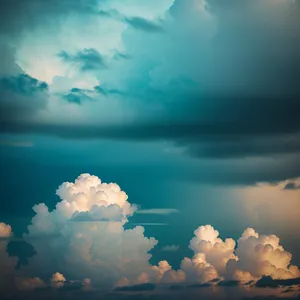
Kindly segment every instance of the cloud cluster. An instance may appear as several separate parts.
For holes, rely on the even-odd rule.
[[[28,228],[28,233],[24,236],[36,248],[37,255],[31,259],[30,264],[24,268],[30,272],[31,266],[38,266],[42,270],[39,275],[49,276],[49,271],[56,272],[62,268],[63,273],[69,277],[81,280],[85,277],[89,277],[95,285],[108,287],[114,284],[123,274],[129,276],[137,276],[141,271],[149,266],[149,260],[151,256],[148,252],[157,244],[157,239],[144,237],[144,228],[140,226],[130,229],[125,229],[124,225],[128,222],[127,218],[133,214],[137,207],[128,202],[128,195],[115,183],[103,183],[98,177],[87,174],[81,174],[73,183],[65,182],[57,189],[56,193],[61,199],[54,210],[49,211],[47,206],[42,203],[33,207],[36,214]],[[43,259],[47,255],[53,259],[52,261]],[[45,241],[42,237],[50,237]],[[53,250],[49,254],[49,248]],[[41,237],[36,239],[33,237]]]
[[[0,282],[1,292],[45,290],[82,290],[99,289],[108,292],[116,287],[116,292],[143,291],[152,291],[159,287],[164,287],[172,285],[202,287],[233,286],[246,286],[254,288],[266,277],[283,282],[289,287],[287,280],[295,281],[300,275],[299,267],[291,265],[292,255],[283,248],[278,237],[274,235],[260,235],[252,228],[246,229],[237,242],[230,238],[222,239],[217,231],[210,225],[201,226],[195,230],[189,246],[194,253],[193,258],[185,257],[181,262],[180,268],[176,270],[164,259],[156,265],[150,264],[151,252],[158,241],[153,238],[147,238],[144,234],[144,227],[138,226],[128,230],[124,226],[137,207],[130,204],[125,193],[114,183],[103,183],[98,177],[82,173],[74,182],[64,182],[55,192],[61,199],[53,211],[49,211],[45,203],[34,206],[35,215],[22,242],[31,245],[28,257],[19,256],[17,251],[11,251],[18,246],[9,245],[9,238],[12,234],[10,226],[0,222],[1,237],[0,242]],[[164,247],[164,251],[176,251],[178,247],[174,245]],[[9,248],[11,257],[6,252]]]
[[[60,232],[65,226],[67,221],[105,221],[126,222],[128,216],[131,216],[137,208],[135,205],[132,205],[127,201],[128,197],[124,191],[122,191],[118,185],[114,183],[102,183],[98,177],[87,174],[81,174],[73,183],[65,182],[57,189],[56,193],[62,200],[56,204],[56,208],[50,212],[47,206],[43,203],[34,206],[33,209],[36,214],[32,220],[32,224],[28,226],[29,236],[44,234],[52,234]]]
[[[182,260],[181,265],[179,270],[173,270],[167,261],[162,261],[156,266],[152,267],[148,273],[142,273],[135,283],[155,282],[164,283],[176,283],[203,284],[224,279],[238,283],[256,282],[264,276],[268,276],[274,280],[281,279],[285,280],[300,277],[300,270],[297,266],[291,265],[291,261],[292,255],[281,246],[279,238],[274,235],[259,235],[254,229],[250,228],[246,229],[236,243],[233,239],[229,238],[222,240],[219,236],[219,232],[210,225],[204,225],[195,230],[195,235],[190,242],[190,248],[194,251],[195,255],[191,258],[186,257]]]
[[[143,140],[148,139],[169,140],[180,146],[184,146],[188,155],[199,157],[221,158],[232,158],[248,156],[257,157],[273,154],[282,155],[299,154],[299,119],[296,113],[299,109],[297,77],[300,64],[298,54],[300,45],[299,26],[300,7],[298,1],[242,1],[229,0],[226,6],[215,0],[177,0],[160,6],[161,10],[147,19],[143,16],[152,12],[143,12],[143,5],[136,2],[131,7],[135,15],[115,11],[123,5],[114,0],[110,5],[105,2],[90,1],[86,4],[70,5],[70,1],[61,1],[56,11],[58,18],[66,11],[71,11],[70,18],[61,23],[62,33],[69,32],[66,28],[77,25],[82,40],[81,26],[90,38],[81,43],[75,38],[63,46],[67,49],[59,49],[53,46],[53,53],[47,53],[45,66],[53,76],[49,82],[60,77],[71,81],[76,90],[83,81],[92,91],[95,86],[108,86],[111,91],[123,91],[112,95],[118,108],[122,108],[122,120],[115,115],[115,110],[111,110],[109,121],[99,127],[99,114],[94,114],[95,109],[101,114],[101,108],[97,101],[91,105],[86,101],[86,108],[77,111],[81,118],[90,121],[79,131],[74,129],[79,119],[75,118],[70,126],[61,123],[57,113],[64,105],[57,100],[57,107],[46,112],[47,124],[41,119],[36,123],[28,121],[23,124],[9,123],[2,131],[40,131],[45,133],[69,136]],[[98,39],[107,41],[111,50],[106,49],[104,56],[115,57],[115,53],[125,53],[127,59],[117,60],[103,73],[104,62],[102,54],[102,43],[95,43],[95,32],[83,26],[86,17],[94,24],[99,18],[105,26],[111,26],[111,34],[102,31]],[[74,76],[58,63],[57,71],[51,64],[58,52],[64,61],[79,65]],[[53,44],[62,42],[40,24],[40,29]],[[16,6],[37,9],[34,0],[27,5],[15,0]],[[75,95],[70,102],[82,103],[86,95]],[[24,50],[24,60],[30,60],[30,54]],[[83,12],[80,21],[75,16],[79,11]],[[14,13],[11,18],[21,13],[21,9]],[[163,17],[158,27],[156,20]],[[113,15],[123,16],[121,21]],[[26,39],[21,39],[22,45],[26,43]],[[84,74],[91,71],[90,77]],[[129,102],[122,99],[125,95]],[[142,33],[135,28],[143,29]],[[42,16],[48,12],[43,10]]]

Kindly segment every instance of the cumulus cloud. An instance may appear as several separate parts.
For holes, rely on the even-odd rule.
[[[58,288],[63,287],[66,281],[65,277],[62,274],[58,272],[57,272],[53,274],[50,281],[51,281],[51,283],[54,288]]]
[[[11,226],[2,222],[0,222],[0,238],[6,238],[11,236],[12,235],[12,231]]]
[[[181,261],[180,269],[175,270],[165,261],[159,262],[158,266],[154,266],[146,272],[143,273],[138,277],[136,282],[177,283],[200,284],[210,283],[215,284],[222,279],[222,285],[228,286],[244,284],[251,282],[256,282],[262,278],[268,276],[274,280],[287,280],[300,277],[300,271],[298,267],[291,264],[292,255],[283,248],[280,244],[280,239],[274,235],[260,235],[252,228],[246,229],[236,243],[233,239],[228,238],[223,241],[219,236],[219,232],[210,225],[204,225],[195,230],[195,236],[190,242],[190,247],[196,254],[191,258],[186,257]]]
[[[300,277],[300,271],[298,267],[291,265],[291,261],[292,255],[283,248],[280,244],[280,239],[274,235],[259,235],[253,228],[247,228],[238,241],[238,246],[235,252],[238,257],[237,261],[230,260],[227,266],[230,271],[235,269],[240,271],[247,272],[253,276],[253,278],[259,278],[263,276],[270,276],[274,279],[286,279]]]
[[[33,209],[36,214],[32,220],[32,224],[28,226],[29,235],[50,234],[60,232],[63,228],[68,220],[80,220],[80,218],[88,218],[96,220],[121,221],[126,222],[128,216],[131,216],[137,208],[135,205],[132,205],[127,201],[128,197],[126,193],[120,189],[119,185],[112,183],[102,183],[98,177],[87,174],[81,174],[73,183],[65,182],[57,189],[56,194],[61,198],[61,202],[56,203],[56,207],[53,211],[49,212],[48,207],[43,203],[34,206]]]
[[[196,253],[201,253],[205,254],[207,261],[214,266],[222,276],[224,274],[227,262],[231,259],[236,260],[237,258],[234,253],[235,246],[236,244],[234,240],[230,238],[226,238],[224,242],[219,236],[219,232],[210,225],[205,225],[207,226],[202,226],[195,230],[195,236],[190,242],[190,248]]]
[[[300,275],[299,268],[291,264],[292,255],[284,249],[276,235],[261,235],[252,228],[247,228],[236,242],[230,238],[222,239],[216,229],[210,225],[200,226],[194,232],[195,236],[190,240],[189,248],[195,253],[191,258],[183,257],[179,269],[174,269],[167,260],[163,260],[154,265],[150,263],[151,254],[149,252],[154,248],[158,241],[153,238],[146,238],[143,226],[137,226],[131,229],[125,229],[124,225],[128,222],[127,218],[135,212],[136,206],[129,204],[127,194],[115,183],[104,183],[96,176],[82,174],[73,182],[64,182],[56,191],[61,200],[51,212],[45,204],[34,205],[35,214],[28,228],[28,233],[23,238],[34,247],[34,252],[30,246],[30,254],[26,259],[26,264],[20,263],[16,257],[10,257],[7,253],[7,239],[0,240],[0,265],[1,269],[0,284],[2,290],[39,291],[55,290],[59,293],[75,290],[85,291],[100,290],[105,293],[115,289],[116,293],[128,292],[157,291],[175,285],[186,289],[195,288],[207,289],[211,295],[220,288],[230,288],[243,289],[243,293],[250,292],[256,293],[256,288],[274,286],[282,292],[280,285],[286,288],[296,284]],[[11,237],[11,226],[0,223],[2,237]],[[179,246],[171,245],[161,249],[165,251],[176,251]],[[294,294],[290,289],[287,293]]]
[[[143,270],[148,268],[151,255],[147,253],[157,244],[157,239],[144,237],[144,227],[138,226],[131,229],[124,229],[128,217],[134,213],[137,207],[128,202],[128,195],[115,183],[103,183],[98,177],[87,174],[81,174],[73,183],[65,182],[55,191],[61,200],[51,212],[46,205],[42,203],[33,207],[36,214],[33,218],[25,238],[32,243],[36,250],[37,255],[31,259],[31,264],[38,266],[43,270],[60,270],[60,266],[63,266],[63,273],[75,279],[86,277],[90,278],[96,286],[111,286],[125,274],[130,278],[136,276]],[[36,236],[43,237],[48,236],[50,240],[38,239],[31,239]],[[43,259],[45,255],[53,257],[53,261]],[[47,254],[49,247],[53,249],[53,253]],[[31,266],[25,267],[29,270]],[[57,257],[56,253],[60,253]]]

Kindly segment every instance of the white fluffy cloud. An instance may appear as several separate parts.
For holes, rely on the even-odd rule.
[[[38,254],[32,258],[31,263],[48,272],[55,272],[60,269],[68,277],[78,280],[82,280],[86,277],[90,278],[95,285],[111,286],[123,276],[131,278],[135,277],[150,266],[149,261],[151,256],[148,252],[157,244],[157,239],[144,237],[144,228],[140,226],[130,229],[124,229],[124,225],[127,221],[127,217],[132,215],[137,208],[128,202],[128,195],[115,183],[102,183],[98,177],[87,174],[81,174],[74,183],[66,182],[59,187],[56,193],[61,199],[53,211],[49,211],[44,203],[32,207],[36,213],[28,227],[29,234],[25,238],[49,236],[48,240],[35,239],[30,240]],[[50,258],[45,260],[45,255]],[[48,253],[50,248],[52,252]]]
[[[219,232],[210,225],[202,226],[195,230],[195,236],[190,242],[190,248],[196,253],[204,253],[206,257],[208,263],[212,264],[216,268],[218,272],[222,275],[224,274],[227,262],[231,259],[237,259],[234,253],[235,246],[236,244],[234,240],[230,238],[226,238],[224,242],[219,236]]]
[[[57,203],[56,207],[53,211],[49,212],[48,207],[43,203],[34,206],[33,209],[36,214],[32,220],[32,224],[28,226],[30,236],[42,234],[53,234],[61,231],[66,224],[66,221],[73,219],[80,221],[80,219],[85,220],[110,221],[115,221],[126,222],[128,216],[131,216],[137,208],[135,205],[132,205],[127,201],[128,197],[126,193],[120,189],[118,185],[114,183],[102,183],[98,177],[87,174],[81,174],[73,183],[65,182],[57,189],[56,194],[60,197],[62,201]]]
[[[142,273],[136,281],[131,282],[132,285],[137,282],[184,283],[206,283],[218,278],[225,280],[237,280],[244,283],[251,281],[256,281],[265,276],[269,276],[275,279],[288,279],[300,277],[300,271],[298,267],[291,264],[292,255],[283,248],[278,237],[274,235],[260,235],[252,228],[247,228],[237,242],[237,248],[234,239],[228,238],[223,241],[219,236],[219,232],[210,225],[204,225],[195,230],[195,236],[190,242],[190,248],[196,253],[191,259],[186,257],[182,260],[181,265],[179,270],[173,270],[167,261],[161,261],[158,266],[154,266],[146,272]]]
[[[153,238],[147,238],[144,234],[144,228],[140,226],[130,229],[124,229],[128,217],[134,213],[136,206],[129,203],[126,193],[116,184],[111,184],[102,183],[98,177],[87,174],[81,174],[73,183],[65,182],[58,188],[57,193],[61,199],[53,211],[49,211],[44,203],[34,206],[35,215],[24,238],[34,246],[37,254],[29,259],[29,263],[20,270],[15,270],[17,259],[9,257],[6,250],[11,234],[11,226],[0,223],[1,236],[6,238],[0,240],[0,287],[16,287],[20,290],[33,290],[45,287],[56,289],[63,287],[76,287],[82,289],[93,287],[108,290],[116,286],[126,286],[146,283],[165,284],[200,284],[209,282],[215,286],[219,280],[237,280],[243,283],[251,281],[255,282],[264,276],[269,276],[275,279],[290,279],[300,277],[299,267],[291,265],[292,255],[283,248],[278,237],[274,235],[261,235],[251,228],[246,229],[236,243],[232,238],[221,239],[219,232],[210,225],[201,226],[194,231],[195,236],[191,240],[189,246],[194,253],[192,258],[185,257],[181,262],[180,268],[176,271],[166,260],[160,261],[156,266],[149,263],[151,255],[149,251],[159,242]],[[165,248],[165,250],[177,250],[175,245]]]
[[[247,228],[238,241],[238,246],[235,252],[238,257],[238,261],[230,261],[228,265],[228,269],[235,270],[235,272],[248,272],[254,278],[259,278],[262,276],[270,276],[274,279],[286,279],[300,277],[300,271],[298,267],[291,265],[292,255],[283,248],[280,244],[280,239],[274,235],[260,235],[251,228]]]

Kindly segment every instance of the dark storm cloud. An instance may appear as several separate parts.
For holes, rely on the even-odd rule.
[[[16,269],[20,269],[23,265],[27,265],[29,263],[29,259],[34,256],[36,252],[33,246],[29,243],[25,241],[20,240],[18,241],[10,241],[7,246],[7,253],[12,257],[16,257],[18,258],[18,262],[16,266]]]
[[[107,68],[104,57],[96,50],[91,48],[92,49],[84,49],[80,51],[79,51],[75,54],[71,54],[65,51],[61,51],[58,55],[63,60],[68,63],[74,64],[79,66],[79,68],[83,71],[87,71],[98,70],[103,68]]]
[[[239,181],[250,182],[270,176],[270,180],[299,176],[300,91],[299,83],[300,77],[300,6],[298,1],[243,1],[229,0],[227,4],[214,0],[208,0],[206,5],[202,7],[203,1],[176,0],[167,13],[162,24],[138,17],[124,16],[114,10],[109,10],[105,13],[98,10],[94,1],[82,3],[62,0],[54,10],[64,14],[62,7],[67,7],[70,12],[97,12],[101,15],[118,20],[144,32],[160,32],[160,34],[142,34],[136,30],[129,30],[124,33],[123,40],[126,55],[115,54],[114,60],[118,64],[125,62],[128,69],[120,87],[104,83],[95,87],[92,93],[122,99],[125,104],[138,111],[136,120],[116,125],[99,126],[96,119],[93,125],[87,126],[74,124],[61,126],[54,123],[47,125],[39,124],[31,121],[9,120],[1,117],[0,129],[1,133],[36,133],[57,135],[66,138],[101,138],[140,141],[170,141],[183,150],[182,152],[194,158],[233,159],[248,157],[256,157],[287,156],[281,161],[288,161],[291,169],[287,170],[281,166],[281,176],[278,165],[268,165],[268,170],[264,172],[259,169],[253,173],[242,175],[242,170],[237,169],[241,176]],[[77,65],[82,71],[100,71],[107,67],[106,60],[96,49],[84,49],[75,53],[61,52],[60,57],[68,63]],[[64,99],[73,103],[82,104],[89,96],[88,92],[77,89],[64,95]],[[22,13],[21,7],[35,7],[38,1],[19,2],[15,0],[17,14],[11,11],[10,22]],[[40,15],[53,13],[54,8],[47,10],[46,1],[37,8]],[[161,108],[158,110],[147,109],[152,106]],[[32,106],[32,111],[36,113],[36,108]]]
[[[148,32],[159,32],[163,30],[163,27],[159,24],[147,19],[139,17],[128,17],[124,19],[125,22],[134,28],[138,30],[140,30]]]
[[[39,110],[45,107],[47,103],[48,91],[48,86],[45,82],[39,81],[26,74],[18,74],[14,76],[5,76],[0,79],[0,115],[1,121],[12,123],[16,120],[21,119],[27,118],[35,114]]]
[[[297,2],[286,11],[277,11],[265,1],[261,2],[267,7],[260,6],[256,0],[252,4],[229,2],[235,9],[231,10],[215,1],[208,1],[210,13],[214,13],[219,22],[218,31],[212,42],[212,50],[213,62],[206,67],[208,75],[203,75],[200,71],[204,62],[202,57],[197,54],[197,49],[201,54],[201,40],[197,40],[197,35],[187,40],[179,64],[187,62],[187,66],[183,65],[184,70],[190,72],[192,67],[196,67],[194,76],[196,80],[194,85],[188,84],[179,78],[174,78],[166,85],[156,90],[137,84],[137,90],[121,91],[117,88],[106,90],[102,87],[97,88],[100,93],[122,96],[134,95],[140,101],[162,103],[163,109],[161,115],[147,115],[147,112],[141,113],[141,118],[132,125],[125,125],[118,128],[114,127],[102,129],[93,128],[83,135],[102,138],[104,134],[112,138],[139,140],[173,140],[177,144],[185,146],[188,154],[198,157],[229,157],[262,156],[273,154],[299,153],[299,140],[297,134],[300,130],[300,119],[298,115],[300,108],[298,79],[300,78],[300,43],[299,34],[296,30],[300,13]],[[82,70],[95,70],[105,67],[104,58],[94,49],[85,49],[73,55],[62,51],[59,55],[66,61],[79,64]],[[177,0],[169,12],[175,20],[182,23],[181,28],[185,29],[189,13],[193,17],[186,2]],[[157,28],[144,20],[132,17],[126,19],[132,26],[143,27],[148,30]],[[65,96],[70,102],[81,103],[80,96],[73,93]],[[235,24],[241,24],[238,31]],[[250,17],[247,8],[253,13]],[[196,50],[191,52],[192,44]],[[170,51],[170,59],[174,55]],[[67,136],[68,128],[64,130]],[[213,84],[210,88],[210,80]],[[141,73],[140,77],[146,75]]]
[[[268,287],[273,288],[277,288],[283,286],[291,286],[300,285],[300,278],[286,279],[272,279],[272,278],[267,276],[262,278],[255,284],[257,287],[264,288]]]
[[[0,13],[1,25],[0,32],[5,35],[10,36],[11,34],[16,35],[22,34],[24,29],[33,28],[37,25],[39,26],[51,23],[51,24],[55,24],[58,18],[71,12],[83,14],[84,13],[96,13],[98,1],[96,0],[79,1],[67,0],[29,0],[25,1],[19,0],[4,0],[0,2]]]
[[[45,82],[41,82],[34,78],[33,78],[26,74],[19,74],[18,76],[4,77],[0,79],[0,83],[2,88],[21,94],[28,95],[33,95],[35,92],[47,90],[48,86]]]
[[[91,92],[91,91],[83,89],[76,88],[72,88],[67,94],[60,95],[62,96],[62,98],[71,103],[74,103],[80,105],[84,102],[87,101],[91,101],[94,99],[87,94]]]

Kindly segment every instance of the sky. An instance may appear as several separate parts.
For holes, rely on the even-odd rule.
[[[273,299],[299,298],[300,292],[300,117],[299,85],[300,75],[300,2],[295,0],[138,0],[2,0],[0,7],[0,298],[5,300],[28,299],[143,299]]]

